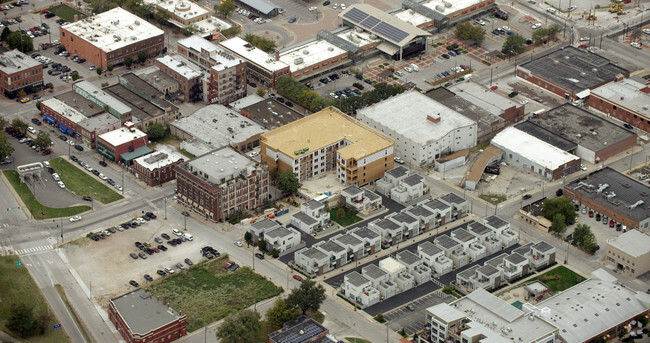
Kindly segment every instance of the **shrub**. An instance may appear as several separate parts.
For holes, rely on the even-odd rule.
[[[385,323],[386,321],[382,313],[381,312],[377,314],[374,318],[374,319],[380,323]]]

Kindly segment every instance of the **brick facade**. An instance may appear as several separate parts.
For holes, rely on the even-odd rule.
[[[639,222],[636,220],[620,212],[616,211],[616,206],[605,206],[596,200],[592,199],[587,195],[584,195],[576,191],[569,185],[565,185],[563,188],[564,196],[575,201],[581,205],[583,205],[590,209],[608,217],[609,218],[630,228],[639,228]]]
[[[128,325],[122,317],[112,301],[109,304],[109,319],[123,338],[128,343],[146,343],[151,342],[166,343],[174,341],[187,334],[186,325],[186,316],[179,318],[152,331],[145,333],[133,333]]]
[[[154,61],[154,65],[160,68],[160,70],[174,79],[179,82],[179,90],[183,93],[183,97],[185,101],[192,101],[196,100],[192,94],[192,91],[197,89],[201,87],[202,83],[202,79],[200,76],[191,78],[189,78],[173,69],[160,62],[157,58]]]
[[[8,98],[13,98],[17,97],[20,90],[25,90],[26,93],[31,93],[31,87],[41,87],[43,84],[43,65],[37,62],[37,65],[24,69],[13,72],[8,68],[6,69],[0,65],[0,91]],[[11,58],[26,59],[30,59],[32,58],[15,50],[5,54],[7,55],[14,54],[21,57],[13,57]]]
[[[625,100],[621,98],[621,102],[616,102],[606,98],[597,95],[592,92],[589,99],[589,104],[590,108],[595,109],[617,119],[636,127],[645,132],[650,132],[650,117],[630,109],[620,104]]]
[[[163,184],[176,178],[176,173],[175,171],[176,165],[184,161],[182,160],[168,164],[159,168],[156,168],[152,170],[140,165],[136,159],[132,165],[131,172],[135,174],[138,179],[144,182],[151,187]]]
[[[147,145],[148,141],[148,137],[146,134],[145,136],[116,146],[113,145],[104,139],[100,135],[97,139],[97,149],[100,154],[116,163],[120,162],[120,156],[121,154],[133,151],[138,148]]]

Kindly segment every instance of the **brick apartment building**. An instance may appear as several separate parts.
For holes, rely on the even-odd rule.
[[[40,107],[41,112],[44,116],[43,119],[48,123],[53,125],[58,128],[61,132],[73,135],[77,133],[78,129],[78,124],[88,118],[73,107],[56,98],[51,98],[41,102]]]
[[[135,61],[139,52],[146,52],[149,56],[153,56],[164,50],[164,31],[120,7],[116,8],[107,11],[66,25],[59,28],[61,45],[63,45],[70,54],[85,58],[89,63],[106,69],[109,64],[115,65],[122,63],[127,56],[131,56]]]
[[[103,113],[83,120],[77,124],[77,138],[81,139],[84,145],[91,149],[96,149],[97,145],[96,146],[97,137],[100,135],[120,128],[121,124],[119,119],[108,113]]]
[[[23,90],[27,93],[31,93],[32,88],[36,87],[40,88],[43,84],[43,65],[37,61],[17,50],[12,50],[0,55],[0,91],[8,98],[12,99],[17,97],[19,92]]]
[[[223,147],[176,166],[177,192],[178,201],[207,219],[216,222],[222,222],[238,212],[244,213],[262,206],[264,200],[268,199],[268,169],[229,147]]]
[[[151,293],[139,288],[131,292],[109,300],[109,307],[108,311],[109,319],[123,338],[128,343],[142,343],[151,342],[166,343],[174,341],[187,334],[186,323],[187,320],[186,315],[182,315],[170,308],[165,303],[158,301]]]
[[[291,76],[290,66],[279,60],[279,54],[278,52],[272,57],[267,53],[255,47],[240,37],[235,37],[222,42],[218,45],[237,57],[247,62],[246,66],[247,68],[246,74],[247,80],[257,82],[266,87],[273,88],[278,77],[285,76]]]
[[[138,179],[150,186],[156,186],[175,179],[175,166],[184,161],[185,157],[170,146],[162,145],[157,145],[157,151],[150,154],[135,159],[132,166],[131,171],[135,176]]]
[[[199,67],[181,55],[169,55],[154,59],[154,65],[158,67],[163,72],[171,77],[178,82],[179,88],[178,90],[183,94],[183,98],[185,101],[194,102],[203,100],[203,73]]]
[[[99,135],[97,139],[97,150],[102,156],[111,160],[116,163],[120,162],[120,156],[123,154],[133,152],[137,149],[147,146],[148,140],[147,134],[137,129],[132,123],[128,122],[122,128]]]

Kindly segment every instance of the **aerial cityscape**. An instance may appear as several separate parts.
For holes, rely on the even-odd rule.
[[[9,0],[0,3],[0,180],[0,342],[141,343],[567,343],[650,342],[650,11],[650,0]]]

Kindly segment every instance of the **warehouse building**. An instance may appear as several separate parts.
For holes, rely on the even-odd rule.
[[[612,266],[619,272],[635,278],[650,271],[650,235],[634,229],[626,232],[616,237],[607,240],[606,258],[606,263]]]
[[[388,101],[384,101],[362,109],[358,111],[357,118],[374,129],[390,136],[396,140],[396,155],[408,162],[417,166],[428,164],[441,157],[476,145],[477,133],[477,126],[476,122],[447,107],[417,91],[412,91],[394,96]]]
[[[123,63],[125,58],[130,56],[137,60],[138,53],[144,52],[153,57],[164,50],[164,31],[120,7],[116,7],[103,13],[97,14],[81,20],[64,25],[59,28],[61,45],[71,54],[84,58],[90,63],[104,69],[110,64],[114,65]]]
[[[249,99],[251,101],[230,103],[232,108],[239,108],[241,114],[246,117],[251,119],[266,129],[274,129],[295,121],[304,117],[304,115],[290,107],[272,98],[263,99],[258,97],[259,99]],[[248,97],[256,97],[258,96],[254,94]]]
[[[334,107],[328,107],[316,113],[265,133],[261,134],[261,161],[271,169],[277,169],[278,173],[293,171],[300,181],[323,174],[331,170],[336,170],[337,179],[343,184],[361,186],[374,181],[383,176],[385,171],[393,168],[394,160],[394,142],[392,138],[379,132],[344,114]]]
[[[606,84],[591,91],[589,102],[590,108],[606,114],[610,118],[616,119],[632,127],[636,127],[650,134],[650,86],[631,79],[624,79],[619,81]]]
[[[0,91],[8,98],[12,99],[17,97],[19,92],[22,90],[26,93],[32,93],[32,88],[37,87],[40,89],[43,85],[43,65],[36,60],[16,49],[3,53],[0,57]]]
[[[280,51],[279,60],[289,65],[292,77],[299,81],[307,79],[315,76],[324,74],[336,68],[349,65],[352,61],[348,57],[347,51],[325,40],[312,40],[300,45],[288,48]]]

